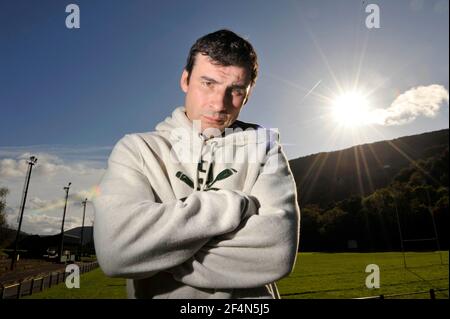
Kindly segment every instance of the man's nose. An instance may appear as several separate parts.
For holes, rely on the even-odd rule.
[[[227,91],[222,92],[218,91],[220,92],[215,92],[211,98],[210,104],[212,109],[217,112],[223,111],[227,109],[227,106],[230,102],[230,98],[227,93]]]

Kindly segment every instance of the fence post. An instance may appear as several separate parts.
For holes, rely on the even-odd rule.
[[[42,293],[43,289],[45,276],[43,276],[41,280],[40,290]]]
[[[51,288],[52,284],[52,273],[50,273],[49,279],[49,283],[48,288]]]
[[[34,286],[34,282],[35,280],[34,277],[31,281],[29,295],[32,295]]]
[[[22,283],[21,281],[18,285],[18,290],[16,298],[19,299],[21,294],[21,289]]]
[[[430,289],[429,294],[430,292],[430,298],[432,299],[436,299],[435,294],[435,293],[434,289]]]

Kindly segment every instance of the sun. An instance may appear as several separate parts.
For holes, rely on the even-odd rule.
[[[354,91],[350,91],[352,92],[347,92],[339,96],[333,101],[332,106],[332,112],[334,120],[340,125],[346,127],[350,128],[355,127],[366,125],[371,122],[370,115],[369,104],[367,98],[361,93]]]

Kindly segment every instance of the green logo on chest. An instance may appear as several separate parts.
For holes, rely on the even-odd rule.
[[[238,171],[232,168],[228,168],[223,170],[214,178],[212,182],[207,183],[205,186],[205,191],[210,190],[218,190],[218,188],[213,188],[212,186],[218,181],[226,179],[236,173]],[[191,188],[194,189],[194,183],[187,175],[180,171],[176,172],[176,177],[186,184]]]

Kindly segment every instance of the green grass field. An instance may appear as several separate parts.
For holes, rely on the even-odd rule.
[[[395,296],[389,297],[389,295],[428,291],[432,288],[436,290],[447,289],[443,291],[436,291],[436,298],[448,298],[448,276],[449,272],[448,263],[448,251],[440,253],[436,252],[414,253],[410,252],[406,254],[407,269],[403,265],[403,253],[300,253],[297,257],[296,268],[290,276],[278,282],[278,286],[283,299],[292,298],[296,299],[353,298],[375,296],[382,294],[389,298],[429,298],[429,293],[421,293],[403,296]],[[82,298],[86,299],[97,298],[126,298],[125,285],[125,279],[107,278],[99,268],[80,276],[80,289],[68,289],[63,283],[42,292],[28,297],[33,298],[71,299]],[[368,289],[365,284],[366,278],[369,274],[365,272],[366,266],[373,263],[380,267],[380,288]],[[441,264],[441,255],[444,264]]]
[[[283,298],[300,298],[304,299],[319,298],[357,298],[361,297],[410,293],[427,291],[426,293],[404,296],[394,296],[385,298],[430,298],[428,292],[432,288],[436,290],[441,289],[447,289],[446,291],[436,292],[436,298],[448,298],[448,278],[449,271],[448,264],[448,251],[441,253],[443,264],[441,264],[440,252],[406,253],[407,269],[404,268],[402,253],[395,252],[383,253],[300,253],[297,257],[296,267],[290,276],[278,282],[279,291]],[[380,288],[367,288],[365,284],[366,278],[369,274],[365,272],[366,266],[370,264],[375,264],[379,266],[380,274]]]

